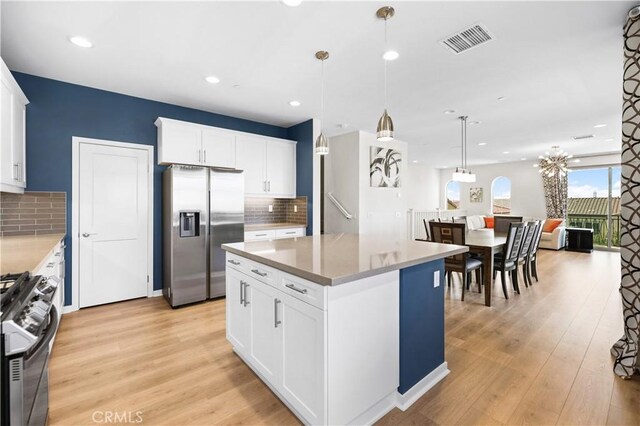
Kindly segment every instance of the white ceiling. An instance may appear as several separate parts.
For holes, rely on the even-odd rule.
[[[320,63],[314,57],[315,50],[328,50],[332,56],[326,63],[326,105],[324,128],[329,135],[355,130],[373,131],[383,108],[383,23],[375,18],[375,11],[386,2],[306,2],[293,9],[277,1],[251,2],[21,2],[2,1],[1,55],[12,70],[180,105],[285,126],[319,116]],[[460,131],[457,116],[462,113],[482,123],[468,128],[470,165],[535,158],[555,144],[577,155],[620,151],[622,92],[622,27],[627,12],[637,1],[509,2],[394,2],[396,15],[389,23],[389,41],[401,56],[389,65],[389,111],[395,123],[397,137],[410,143],[410,159],[441,168],[458,164]],[[438,40],[476,22],[483,22],[497,39],[457,57],[437,44]],[[67,42],[71,35],[85,36],[95,44],[92,49],[81,49]],[[584,142],[572,141],[571,136],[593,133],[598,137]],[[213,74],[222,80],[217,86],[205,82],[203,77]],[[287,104],[294,98],[303,104],[296,109]],[[456,114],[444,115],[446,109],[456,109]],[[603,123],[608,127],[594,129],[594,125]],[[347,129],[337,126],[348,122]]]

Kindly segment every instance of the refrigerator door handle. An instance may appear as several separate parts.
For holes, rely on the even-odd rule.
[[[204,163],[208,162],[207,161],[207,152],[208,151],[204,150]]]

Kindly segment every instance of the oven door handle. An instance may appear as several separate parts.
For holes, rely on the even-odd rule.
[[[35,347],[34,345],[33,349],[26,354],[25,361],[27,361],[38,356],[43,349],[44,348],[48,347],[49,343],[53,338],[57,330],[59,323],[58,314],[55,306],[51,304],[50,317],[51,319],[45,334]]]

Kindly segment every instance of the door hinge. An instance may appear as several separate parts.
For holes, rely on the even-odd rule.
[[[149,283],[149,275],[147,275],[146,279],[147,277],[147,283]]]

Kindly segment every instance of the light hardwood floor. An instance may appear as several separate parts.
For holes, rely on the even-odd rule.
[[[405,412],[396,409],[380,420],[383,424],[640,424],[640,379],[622,381],[613,375],[609,348],[622,334],[621,301],[617,290],[619,281],[619,254],[606,252],[587,254],[543,251],[539,260],[540,282],[505,301],[498,283],[494,288],[493,308],[486,308],[480,295],[472,290],[461,303],[459,281],[446,294],[446,358],[452,373]],[[144,424],[298,424],[297,420],[234,353],[225,338],[224,301],[220,300],[171,310],[162,298],[144,299],[87,309],[64,316],[50,363],[50,424],[89,424],[103,420],[104,412],[131,413],[132,421],[139,412]]]

